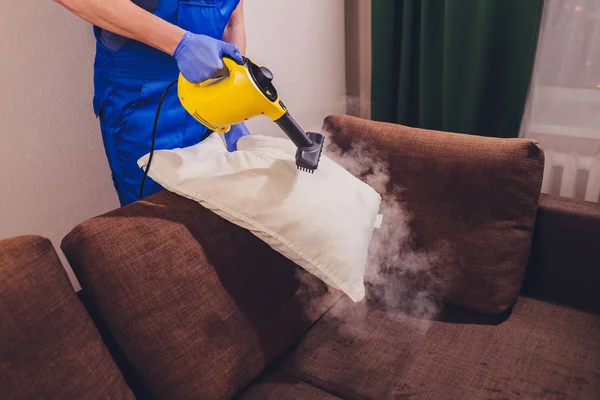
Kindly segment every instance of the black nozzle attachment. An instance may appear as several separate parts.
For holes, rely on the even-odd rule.
[[[318,133],[310,132],[307,135],[312,142],[312,146],[299,147],[296,154],[296,164],[298,169],[307,172],[313,173],[318,167],[324,143],[324,136]]]
[[[324,136],[320,134],[311,132],[306,134],[287,111],[281,118],[275,121],[277,124],[292,141],[298,149],[296,155],[296,164],[299,169],[308,172],[314,172],[318,167],[323,146],[324,140]]]

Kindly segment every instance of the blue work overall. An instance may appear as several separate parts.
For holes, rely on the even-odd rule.
[[[175,59],[170,55],[133,40],[128,40],[117,49],[108,46],[100,39],[103,32],[95,26],[95,34],[97,39],[94,78],[94,113],[99,117],[105,150],[109,163],[115,188],[122,206],[138,200],[143,171],[137,164],[138,159],[150,152],[154,119],[161,96],[168,85],[178,78],[179,72]],[[154,11],[155,15],[188,31],[222,40],[224,29],[240,0],[159,0]],[[172,87],[165,98],[157,127],[156,150],[185,147],[197,144],[207,136],[209,130],[191,117],[180,104],[176,87]],[[146,196],[163,189],[148,177],[143,191]]]

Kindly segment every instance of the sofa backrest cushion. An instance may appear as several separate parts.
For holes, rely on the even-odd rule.
[[[539,206],[530,259],[524,282],[522,294],[600,314],[600,204],[542,194]]]
[[[344,152],[355,146],[362,146],[376,154],[389,164],[392,185],[402,189],[401,198],[411,218],[410,226],[414,234],[416,247],[424,252],[432,249],[444,242],[450,251],[441,261],[447,273],[439,275],[451,282],[445,297],[450,303],[484,313],[499,314],[513,306],[520,292],[529,254],[544,166],[543,152],[536,142],[524,139],[503,139],[418,129],[389,123],[375,122],[347,116],[331,116],[326,119],[324,128]]]
[[[267,365],[293,344],[316,319],[341,297],[341,293],[331,291],[320,281],[304,272],[249,232],[228,222],[195,202],[164,191],[143,200],[80,224],[63,240],[62,247],[88,297],[94,304],[123,353],[155,397],[168,399],[183,398],[208,399],[232,398],[260,374]],[[304,300],[314,294],[313,302]]]
[[[5,399],[130,399],[134,398],[94,325],[77,296],[50,241],[36,236],[25,236],[0,241],[0,320],[2,324],[0,331],[0,398]]]

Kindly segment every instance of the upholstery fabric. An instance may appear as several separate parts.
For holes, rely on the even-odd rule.
[[[241,400],[332,400],[341,399],[309,384],[303,382],[289,375],[279,372],[274,372],[255,383],[242,394],[239,398]]]
[[[201,143],[190,147],[155,152],[148,176],[166,189],[196,201],[231,222],[247,229],[276,250],[333,288],[342,290],[355,302],[361,301],[365,295],[364,279],[369,246],[382,198],[375,190],[326,157],[322,157],[317,171],[311,174],[297,170],[295,161],[296,147],[289,139],[253,135],[241,138],[237,144],[237,152],[229,153],[219,134],[215,133]],[[146,167],[148,155],[140,160],[140,166]]]
[[[313,327],[285,363],[284,370],[288,373],[345,399],[417,399],[421,400],[502,399],[569,399],[590,400],[600,398],[600,316],[546,303],[532,299],[520,297],[510,316],[487,316],[454,308],[435,322],[419,321],[371,308],[361,315],[353,304],[343,299]]]
[[[62,247],[87,295],[93,302],[122,351],[155,397],[169,399],[223,399],[236,395],[261,373],[266,366],[294,343],[341,295],[299,268],[247,231],[230,223],[194,202],[164,190],[146,199],[80,224],[63,240]]]
[[[448,281],[450,288],[445,297],[451,303],[484,313],[501,314],[515,303],[522,284],[529,253],[544,167],[543,152],[534,141],[522,139],[502,139],[417,129],[399,125],[370,121],[347,116],[330,116],[325,121],[324,128],[341,149],[346,151],[353,146],[360,146],[389,163],[391,185],[401,189],[401,197],[412,219],[410,223],[417,248],[427,252],[443,243],[450,253],[441,261],[444,279]]]
[[[12,399],[129,399],[134,398],[93,324],[76,295],[53,247],[49,240],[35,236],[24,236],[0,241],[0,320],[2,324],[0,331],[0,397],[5,400]]]
[[[558,303],[600,314],[600,204],[542,195],[538,211],[529,266],[528,267],[523,289],[524,293]]]

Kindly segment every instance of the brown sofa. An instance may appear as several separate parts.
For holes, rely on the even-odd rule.
[[[422,130],[334,115],[326,120],[324,128],[343,151],[351,151],[361,137],[364,152],[390,163],[390,189],[399,188],[414,237],[404,250],[416,255],[439,254],[426,272],[387,267],[387,278],[403,292],[401,303],[411,303],[423,292],[444,306],[431,322],[412,310],[381,302],[373,287],[366,301],[358,305],[295,266],[245,230],[231,224],[193,202],[166,191],[80,224],[63,240],[62,247],[81,284],[84,309],[73,292],[49,241],[38,237],[15,238],[0,242],[1,268],[0,392],[3,398],[110,399],[131,398],[192,399],[600,399],[600,207],[596,204],[540,195],[544,153],[534,141],[497,139]]]

